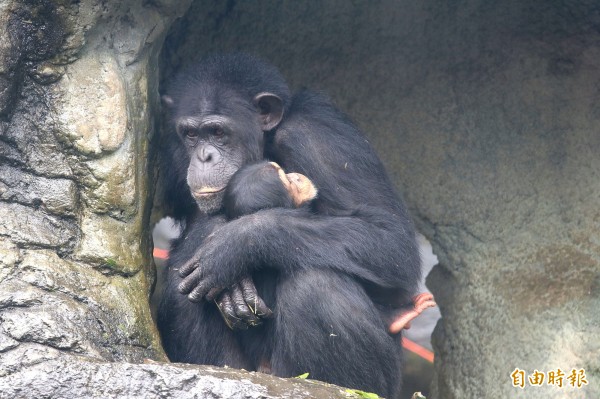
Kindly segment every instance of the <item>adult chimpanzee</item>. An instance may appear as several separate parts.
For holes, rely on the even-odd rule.
[[[231,296],[239,292],[249,305],[257,296],[249,276],[256,282],[266,275],[272,285],[273,339],[268,345],[273,373],[280,376],[293,376],[308,372],[313,378],[394,397],[398,396],[400,381],[401,349],[397,338],[387,332],[385,313],[411,300],[420,276],[420,261],[412,223],[394,190],[381,163],[365,138],[352,123],[322,96],[304,91],[290,99],[286,84],[275,68],[245,55],[226,55],[207,58],[179,76],[170,87],[164,101],[171,109],[172,137],[167,140],[170,163],[165,168],[172,186],[168,191],[178,216],[185,219],[185,230],[173,246],[168,264],[168,282],[159,312],[159,325],[167,352],[172,360],[178,361],[256,369],[240,347],[240,341],[224,322],[213,300],[226,286]],[[222,210],[223,193],[231,177],[238,169],[264,157],[276,161],[286,170],[305,174],[319,189],[319,197],[314,200],[312,213],[303,209],[269,208],[227,222]]]

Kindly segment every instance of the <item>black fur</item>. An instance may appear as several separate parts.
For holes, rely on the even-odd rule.
[[[174,361],[256,369],[255,360],[270,355],[274,375],[289,377],[309,372],[311,378],[377,393],[390,399],[399,395],[401,375],[401,347],[398,338],[390,336],[380,309],[409,301],[415,292],[420,275],[420,261],[412,224],[381,163],[368,142],[358,129],[323,96],[303,91],[294,97],[279,126],[266,134],[264,156],[279,163],[288,172],[299,172],[311,179],[320,192],[312,210],[283,208],[266,209],[228,221],[221,212],[214,215],[201,214],[190,204],[191,196],[185,190],[185,173],[190,157],[186,156],[181,141],[172,138],[167,151],[172,199],[187,224],[182,236],[174,242],[169,261],[168,282],[159,312],[159,325],[167,354]],[[260,293],[276,315],[273,321],[244,335],[261,343],[250,356],[240,346],[249,342],[227,328],[214,304],[206,301],[194,304],[177,291],[182,279],[177,270],[199,251],[201,283],[209,287],[226,287],[251,273]],[[197,66],[201,79],[184,73],[171,91],[176,104],[192,103],[207,84],[218,98],[219,88],[240,90],[239,97],[249,101],[258,92],[272,90],[274,80],[280,89],[279,75],[241,67],[236,73],[251,73],[252,79],[228,78],[226,67],[213,60],[213,67]],[[235,63],[258,65],[252,58],[234,56]],[[255,145],[241,145],[233,150],[239,152],[254,151]],[[252,82],[251,88],[238,87],[230,82]],[[245,160],[261,158],[262,154],[242,154]],[[237,142],[254,141],[262,138],[243,136]],[[219,104],[214,104],[213,112],[219,112]]]
[[[294,204],[292,199],[280,179],[276,169],[267,162],[262,162],[244,167],[234,174],[229,182],[224,195],[224,211],[229,221],[241,216],[251,214],[263,209],[280,207],[287,208],[293,208]]]
[[[277,208],[294,208],[293,200],[282,183],[275,168],[267,162],[263,161],[256,164],[252,164],[244,167],[234,174],[228,184],[224,198],[224,212],[229,221],[245,215],[249,215],[264,209]],[[235,332],[240,349],[250,364],[250,369],[255,370],[267,364],[271,366],[275,338],[275,324],[273,319],[263,320],[262,325],[246,330]],[[269,265],[261,265],[260,270],[254,273],[252,277],[260,296],[271,309],[276,309],[277,301],[277,287],[282,283],[277,268]],[[308,205],[304,208],[308,211]]]

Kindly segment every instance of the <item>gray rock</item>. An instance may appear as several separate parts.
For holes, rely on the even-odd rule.
[[[14,203],[6,203],[0,202],[0,235],[10,236],[12,240],[16,244],[60,248],[63,252],[73,247],[75,241],[79,234],[77,227],[73,221],[60,218],[46,214],[44,211],[38,210]]]
[[[36,176],[24,172],[17,168],[11,167],[7,165],[0,165],[0,200],[10,202],[17,202],[21,204],[44,208],[46,210],[54,214],[73,216],[76,208],[77,196],[77,189],[75,184],[72,180],[62,179],[50,179]]]
[[[8,350],[12,349],[18,346],[19,342],[10,337],[3,333],[0,333],[0,352],[4,352]]]
[[[56,360],[43,361],[44,353],[37,353],[39,363],[21,371],[0,378],[0,398],[30,397],[59,399],[84,398],[218,398],[247,399],[288,398],[292,399],[309,398],[329,399],[354,397],[341,388],[309,380],[291,379],[286,380],[259,373],[250,373],[240,370],[180,364],[175,365],[115,363],[104,363],[91,361],[87,359],[61,355]]]

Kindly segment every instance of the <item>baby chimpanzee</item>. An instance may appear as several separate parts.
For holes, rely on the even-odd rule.
[[[263,209],[279,207],[291,208],[302,206],[317,197],[317,190],[313,183],[304,175],[297,173],[285,173],[281,167],[275,162],[261,162],[241,169],[233,175],[225,191],[224,202],[225,214],[229,220],[253,213]]]
[[[271,319],[275,304],[278,273],[267,265],[263,265],[262,269],[252,275],[257,292],[251,292],[253,285],[248,276],[239,283],[243,291],[230,290],[220,295],[215,302],[228,326],[235,331],[241,349],[254,369],[264,372],[270,372],[271,347],[274,333]],[[229,221],[242,216],[252,214],[264,209],[280,207],[287,208],[303,208],[308,212],[308,205],[317,195],[317,189],[307,177],[298,173],[285,173],[277,163],[264,161],[240,169],[233,175],[226,188],[223,200],[225,215]],[[248,330],[248,326],[254,327]]]

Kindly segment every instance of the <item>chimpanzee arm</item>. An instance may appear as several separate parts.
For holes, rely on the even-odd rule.
[[[223,290],[219,298],[215,298],[215,302],[227,325],[233,329],[246,329],[252,326],[256,326],[262,323],[261,319],[272,317],[272,312],[259,296],[257,290],[251,277],[245,276]],[[168,262],[169,284],[174,287],[179,283],[180,277],[173,275],[178,273],[179,268],[195,255],[198,247],[210,234],[226,223],[225,219],[222,215],[210,216],[195,213],[188,222],[184,232],[174,243]],[[177,304],[180,297],[185,300],[178,292],[170,290],[165,290],[165,303]]]
[[[361,207],[350,216],[334,216],[314,215],[298,209],[269,209],[245,216],[221,226],[208,237],[192,259],[180,268],[180,275],[185,278],[179,286],[181,292],[189,295],[189,299],[197,301],[206,296],[212,298],[223,288],[229,286],[262,265],[276,268],[286,275],[302,269],[332,269],[384,287],[395,287],[411,294],[420,276],[420,262],[413,231],[405,230],[405,222],[397,215],[375,208]]]

